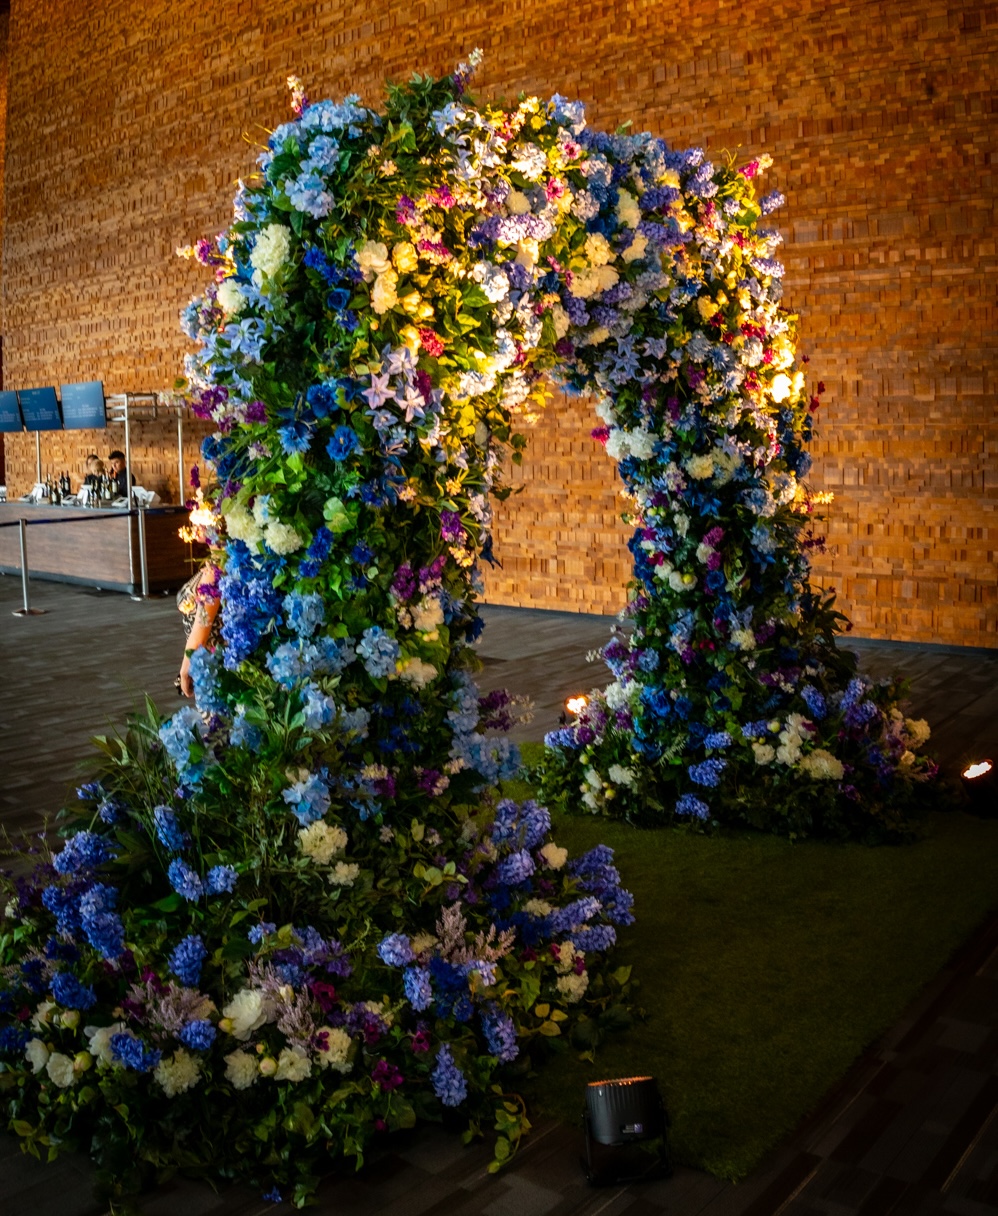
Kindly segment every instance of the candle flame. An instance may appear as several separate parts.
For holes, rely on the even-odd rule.
[[[992,767],[992,763],[988,760],[984,760],[973,764],[964,770],[962,777],[969,779],[974,779],[985,775],[991,771]]]
[[[574,715],[578,715],[588,705],[588,697],[582,693],[577,695],[569,696],[565,701],[565,708],[567,712]]]

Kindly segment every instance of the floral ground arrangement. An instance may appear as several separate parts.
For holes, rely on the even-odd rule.
[[[449,1109],[498,1129],[496,1164],[509,1155],[525,1124],[509,1075],[569,1041],[590,1048],[627,1004],[629,975],[606,960],[632,905],[605,846],[569,859],[540,804],[500,798],[495,786],[519,767],[516,752],[497,732],[511,720],[508,700],[479,699],[472,680],[480,561],[490,559],[490,499],[503,496],[502,453],[523,449],[516,422],[542,403],[549,379],[599,393],[603,438],[636,502],[634,634],[607,654],[619,680],[574,731],[554,740],[544,788],[586,787],[588,804],[640,821],[740,819],[782,831],[869,835],[902,830],[921,729],[852,673],[834,646],[835,613],[807,585],[807,398],[790,316],[779,309],[778,235],[757,225],[780,200],[753,192],[763,162],[721,166],[650,136],[588,131],[581,105],[557,98],[478,106],[466,94],[467,64],[455,76],[389,88],[383,114],[350,99],[310,104],[292,79],[294,119],[272,133],[256,180],[240,188],[230,229],[189,249],[213,279],[184,313],[191,407],[216,426],[203,451],[214,472],[193,519],[217,559],[198,594],[221,600],[223,645],[191,656],[197,706],[132,725],[69,816],[75,828],[35,881],[15,890],[5,917],[0,996],[0,1081],[13,1129],[40,1152],[75,1143],[91,1151],[112,1198],[135,1190],[145,1176],[178,1168],[256,1181],[270,1194],[305,1203],[329,1157],[357,1157],[380,1135]]]

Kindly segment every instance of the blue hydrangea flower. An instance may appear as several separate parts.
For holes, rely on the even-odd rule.
[[[208,953],[200,935],[189,935],[182,940],[169,956],[169,968],[185,987],[197,987],[200,981],[201,968]]]
[[[457,1107],[466,1099],[468,1091],[466,1078],[454,1061],[452,1051],[448,1044],[442,1044],[438,1051],[436,1065],[431,1075],[431,1079],[435,1093],[444,1106]]]
[[[230,744],[234,747],[239,747],[254,751],[258,750],[263,740],[263,734],[259,727],[247,720],[245,706],[240,703],[236,705],[229,737]]]
[[[403,977],[403,984],[406,997],[416,1012],[422,1012],[429,1008],[433,1000],[433,993],[429,971],[423,967],[408,967],[405,971]]]
[[[190,746],[199,738],[203,722],[199,711],[191,706],[185,706],[162,724],[159,730],[159,737],[167,752],[181,774],[190,766]]]
[[[163,846],[173,852],[181,852],[185,847],[185,837],[173,810],[166,806],[156,806],[153,812],[156,837]]]
[[[821,721],[827,714],[827,705],[823,694],[815,687],[808,685],[801,689],[801,697],[814,721]]]
[[[413,961],[414,956],[409,939],[405,934],[390,934],[384,938],[377,948],[378,955],[388,965],[394,967],[404,967]]]
[[[709,759],[689,767],[688,772],[690,779],[697,784],[707,787],[715,787],[719,784],[721,776],[726,766],[726,761],[715,759]]]
[[[690,816],[697,819],[706,820],[709,816],[709,805],[692,794],[688,793],[681,796],[675,804],[675,811],[678,816]]]
[[[169,866],[167,873],[168,878],[175,891],[191,903],[198,900],[204,895],[204,887],[198,874],[181,859],[175,859]]]
[[[495,875],[498,882],[503,885],[514,886],[524,882],[532,876],[535,870],[535,865],[532,857],[526,849],[511,854],[500,862],[495,871]]]
[[[301,824],[305,826],[323,817],[330,806],[330,798],[329,787],[319,774],[313,772],[304,780],[296,782],[282,793],[283,799],[291,808]]]
[[[262,922],[253,926],[248,931],[247,936],[250,942],[257,945],[266,937],[275,932],[277,927],[275,922]]]
[[[490,1053],[503,1062],[512,1062],[519,1054],[515,1025],[510,1017],[498,1009],[492,1009],[482,1015],[482,1025]]]
[[[182,1044],[194,1051],[203,1052],[209,1050],[216,1038],[216,1028],[211,1022],[205,1019],[197,1019],[188,1023],[182,1028],[177,1037]]]
[[[209,895],[214,895],[224,893],[230,893],[234,890],[238,877],[238,873],[234,867],[226,865],[217,865],[208,870],[205,881],[206,890]]]
[[[195,703],[200,711],[208,713],[221,713],[226,710],[227,704],[219,685],[219,677],[222,670],[222,657],[220,651],[202,645],[191,655],[189,669],[194,688]]]
[[[158,1065],[162,1057],[161,1051],[146,1048],[144,1043],[130,1032],[120,1032],[110,1037],[111,1059],[127,1068],[139,1072],[152,1072]]]
[[[725,749],[731,745],[732,741],[731,735],[726,731],[718,731],[707,734],[704,738],[703,742],[705,747],[719,750]]]
[[[51,986],[52,995],[57,1002],[66,1008],[84,1011],[93,1007],[96,1003],[96,994],[92,987],[82,984],[72,972],[60,971],[53,976]]]
[[[311,637],[325,620],[325,612],[322,596],[317,593],[302,593],[293,590],[284,598],[283,605],[288,626],[302,638]]]
[[[394,674],[401,649],[397,641],[378,626],[373,626],[365,630],[361,640],[356,649],[358,655],[363,659],[365,668],[373,679],[384,678]]]
[[[53,857],[52,866],[60,874],[77,874],[94,870],[117,856],[117,849],[105,837],[85,829],[69,839],[61,852]]]

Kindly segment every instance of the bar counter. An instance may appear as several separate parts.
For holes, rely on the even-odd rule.
[[[27,520],[27,561],[30,578],[71,583],[136,594],[142,587],[139,521],[124,508],[92,508],[17,501],[0,503],[0,526],[0,540],[0,573],[20,574],[21,564],[18,519]],[[187,512],[182,506],[159,506],[145,510],[144,528],[149,591],[166,591],[180,587],[201,559],[177,533],[187,520]]]

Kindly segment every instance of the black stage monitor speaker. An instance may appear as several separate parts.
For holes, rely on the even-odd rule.
[[[594,1082],[587,1085],[584,1115],[587,1178],[592,1185],[607,1185],[662,1177],[672,1174],[666,1139],[668,1118],[653,1077],[633,1077]]]

